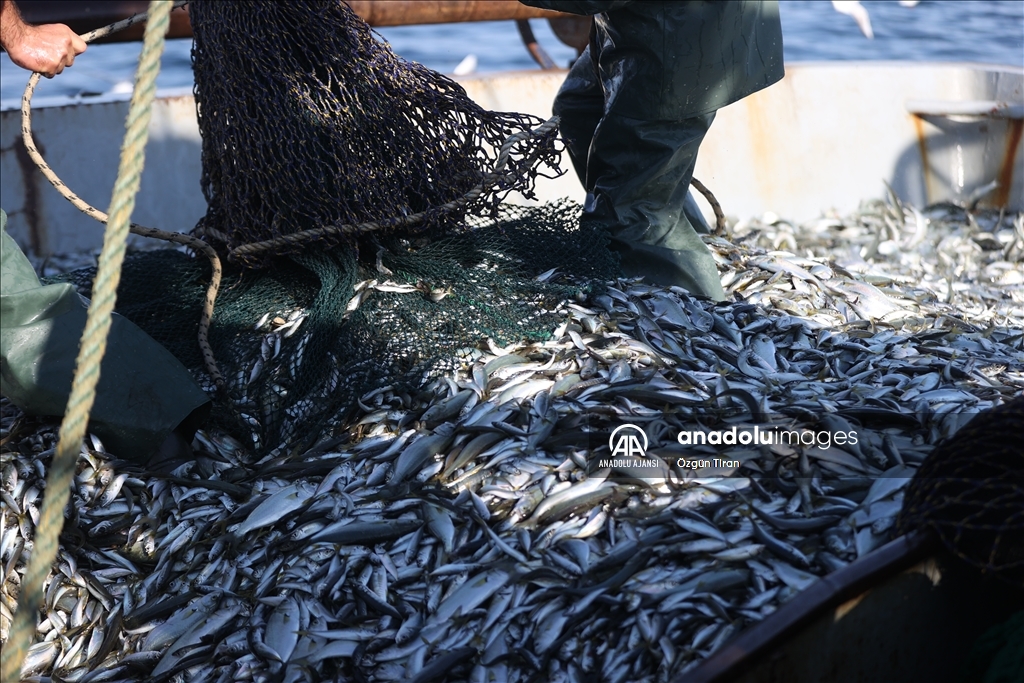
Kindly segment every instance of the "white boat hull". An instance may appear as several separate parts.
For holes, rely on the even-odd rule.
[[[771,212],[799,222],[828,213],[853,211],[862,200],[884,196],[887,182],[903,200],[919,206],[941,200],[966,201],[988,186],[980,201],[1003,204],[1010,211],[1024,210],[1024,144],[1020,134],[1024,109],[1024,69],[975,64],[837,62],[790,65],[782,82],[720,111],[701,149],[695,174],[714,192],[728,215],[744,218]],[[34,135],[46,159],[71,189],[104,211],[109,202],[128,105],[125,95],[74,102],[37,101],[32,120]],[[191,94],[166,93],[155,103],[144,175],[133,220],[144,225],[187,232],[204,213],[206,205],[199,189],[201,144]],[[95,249],[101,244],[101,228],[61,198],[33,166],[20,144],[20,111],[10,108],[0,113],[0,204],[10,214],[9,233],[36,255]],[[537,71],[458,77],[473,99],[489,109],[526,111],[547,118],[564,73]],[[565,177],[537,184],[541,201],[567,196],[582,201],[583,191],[571,170]],[[909,112],[923,101],[933,110],[970,113],[954,117],[918,117]]]

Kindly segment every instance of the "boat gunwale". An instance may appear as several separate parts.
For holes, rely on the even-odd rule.
[[[867,67],[876,68],[910,69],[959,68],[990,73],[1015,75],[1024,77],[1024,67],[981,62],[919,61],[884,60],[818,60],[814,61],[798,61],[787,63],[787,68],[804,69],[809,67],[813,69],[833,68],[854,69]],[[58,95],[33,98],[32,110],[59,107],[126,102],[131,99],[131,92],[107,93],[85,97],[78,95]],[[534,75],[549,77],[553,74],[568,74],[568,69],[544,70],[519,69],[468,74],[464,76],[447,75],[457,82],[477,81],[499,78],[518,77]],[[157,89],[156,99],[166,99],[189,96],[194,93],[191,85]],[[19,110],[21,106],[21,97],[0,100],[0,112]]]
[[[843,568],[823,577],[795,596],[762,621],[744,631],[694,668],[674,678],[672,683],[724,683],[734,680],[754,667],[773,650],[827,612],[864,593],[885,580],[918,564],[942,548],[937,538],[929,532],[916,532],[897,538]]]

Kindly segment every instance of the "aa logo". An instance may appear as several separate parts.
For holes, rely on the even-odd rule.
[[[616,428],[609,437],[609,446],[611,450],[611,457],[635,457],[644,458],[648,446],[648,440],[644,431],[635,425],[631,424],[625,424]]]

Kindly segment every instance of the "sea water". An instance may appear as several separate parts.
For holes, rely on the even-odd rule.
[[[883,60],[981,62],[1024,67],[1024,2],[1017,0],[925,0],[910,8],[894,0],[863,0],[870,17],[875,39],[866,38],[853,18],[836,12],[827,0],[781,0],[780,5],[784,37],[785,61]],[[449,74],[468,56],[478,73],[538,68],[524,47],[513,21],[497,21],[386,28],[377,31],[400,56]],[[88,97],[109,92],[129,92],[141,43],[94,45],[60,76],[40,83],[35,97],[72,96]],[[189,88],[192,84],[190,40],[169,40],[157,85],[164,89]],[[0,99],[4,109],[17,108],[28,74],[12,64],[6,53],[0,55]],[[530,21],[537,40],[559,66],[568,66],[576,52],[555,39],[544,19]]]

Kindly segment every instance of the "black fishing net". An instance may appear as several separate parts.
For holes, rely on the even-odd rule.
[[[926,529],[935,532],[947,549],[983,572],[1024,587],[1024,434],[1024,397],[1019,397],[1000,406],[980,413],[952,437],[938,446],[925,460],[908,486],[896,525],[900,533]]]
[[[610,278],[617,270],[603,235],[579,231],[577,205],[561,204],[532,209],[501,207],[501,198],[514,189],[529,197],[541,163],[558,173],[554,128],[538,136],[530,131],[543,121],[524,114],[488,112],[473,102],[456,82],[397,56],[342,2],[195,2],[190,3],[198,120],[203,139],[203,189],[209,209],[195,231],[229,257],[214,316],[209,340],[227,389],[218,395],[212,420],[262,456],[297,453],[347,425],[362,396],[388,384],[411,405],[411,396],[487,343],[501,345],[544,338],[553,332],[563,302],[583,295],[589,278]],[[214,393],[195,339],[210,266],[174,251],[136,254],[125,262],[117,309],[168,348]],[[245,255],[232,251],[241,246],[316,229],[373,221],[384,227],[366,233],[321,233]],[[485,180],[497,163],[500,168],[491,185],[470,202],[456,203]],[[90,272],[68,276],[83,291],[90,287]],[[536,280],[536,276],[557,267],[562,275]],[[505,166],[497,157],[503,144],[510,151]]]
[[[298,452],[348,424],[361,396],[387,385],[406,399],[485,345],[544,339],[554,331],[563,302],[583,297],[590,278],[607,279],[618,272],[603,235],[578,228],[579,206],[565,203],[536,208],[503,206],[500,201],[513,189],[529,198],[541,165],[558,174],[556,132],[530,133],[542,120],[525,114],[487,112],[471,100],[457,82],[396,56],[344,2],[195,2],[189,4],[195,39],[193,54],[207,212],[195,232],[228,257],[209,339],[227,387],[215,403],[213,421],[263,456]],[[216,392],[200,356],[196,333],[210,265],[176,251],[139,253],[125,260],[117,310],[163,344],[190,369],[212,396]],[[232,251],[240,246],[324,228],[368,221],[383,226],[370,232],[322,233],[246,255]],[[88,296],[93,272],[86,270],[64,276]],[[471,202],[457,202],[489,177],[491,181]],[[504,167],[497,156],[503,144],[510,151]],[[538,280],[537,276],[555,267],[560,274]]]
[[[193,63],[199,126],[202,135],[203,189],[209,209],[195,231],[223,250],[328,227],[376,222],[385,230],[422,214],[422,219],[402,230],[424,231],[436,226],[456,227],[464,213],[481,215],[495,208],[509,191],[518,190],[530,198],[539,163],[545,163],[557,172],[556,130],[530,135],[544,121],[526,114],[490,112],[473,102],[459,84],[419,64],[400,59],[344,2],[219,2],[197,0],[189,4],[194,36]],[[350,235],[319,232],[254,253],[231,255],[249,266],[270,265],[276,256],[353,243]],[[481,184],[498,163],[498,150],[514,134],[524,138],[511,145],[507,162],[484,191],[467,204],[447,207]]]

